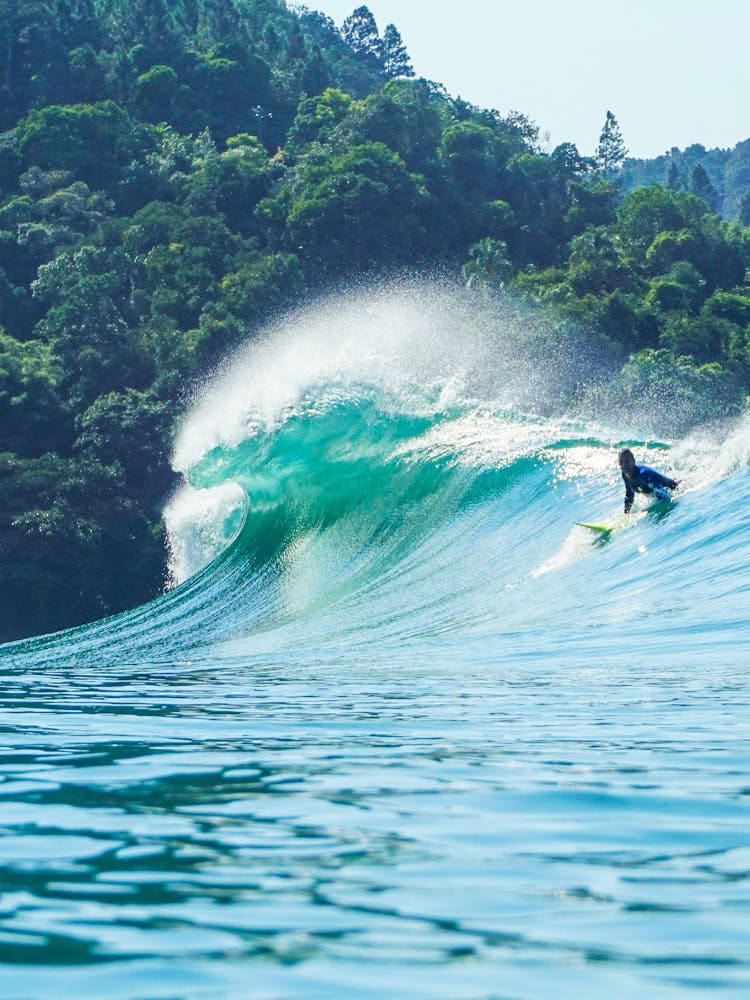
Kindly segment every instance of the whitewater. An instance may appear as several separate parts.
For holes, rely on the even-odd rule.
[[[97,623],[0,647],[0,960],[4,997],[14,1000],[67,996],[145,1000],[236,998],[447,998],[681,998],[750,995],[750,414],[674,434],[660,400],[634,411],[607,395],[608,359],[586,338],[547,334],[522,308],[440,283],[404,281],[347,291],[285,316],[222,365],[189,403],[172,450],[181,484],[165,508],[170,567],[169,587],[151,603]],[[650,506],[642,496],[626,518],[616,452],[627,444],[645,462],[682,481],[673,503]],[[575,521],[607,521],[617,529],[601,539]]]

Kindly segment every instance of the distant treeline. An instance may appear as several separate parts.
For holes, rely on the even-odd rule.
[[[683,150],[675,148],[653,159],[625,159],[621,175],[621,186],[624,191],[655,184],[677,191],[685,191],[701,197],[711,209],[729,219],[737,219],[745,225],[750,224],[750,138],[729,149],[707,149],[697,142]]]
[[[163,504],[174,484],[167,457],[174,425],[199,379],[275,313],[339,281],[399,268],[450,270],[483,294],[538,302],[550,339],[573,326],[607,349],[619,370],[610,387],[625,408],[651,395],[683,400],[674,425],[737,411],[750,389],[750,231],[722,219],[702,196],[677,184],[640,188],[622,196],[624,147],[613,115],[608,115],[596,158],[586,159],[569,143],[545,153],[536,126],[521,113],[498,114],[451,97],[437,84],[416,78],[396,26],[380,31],[367,7],[356,8],[340,30],[322,14],[290,9],[280,0],[0,0],[0,330],[0,639],[51,630],[135,605],[157,593],[164,582]]]

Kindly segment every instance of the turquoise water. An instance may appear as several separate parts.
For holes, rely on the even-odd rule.
[[[750,422],[700,429],[684,440],[655,436],[645,414],[583,416],[572,408],[563,364],[524,353],[509,333],[506,351],[457,304],[421,294],[356,299],[294,318],[228,366],[196,400],[175,443],[175,463],[186,483],[167,507],[174,587],[149,606],[91,626],[5,647],[0,654],[0,954],[3,998],[374,998],[705,997],[750,995],[750,570]],[[685,480],[674,504],[623,516],[615,450],[625,442],[641,459]],[[604,543],[572,523],[582,518],[616,526]]]

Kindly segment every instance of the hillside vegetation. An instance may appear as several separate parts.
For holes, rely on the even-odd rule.
[[[626,158],[619,182],[624,191],[655,184],[674,190],[697,194],[714,210],[726,218],[740,220],[745,226],[750,222],[750,138],[729,149],[706,149],[701,143],[695,143],[682,150],[674,148],[653,159]]]

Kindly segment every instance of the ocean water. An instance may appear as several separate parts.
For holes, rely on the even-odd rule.
[[[470,998],[676,998],[750,995],[750,418],[694,430],[687,438],[656,437],[653,413],[588,412],[570,401],[598,362],[567,346],[541,353],[509,319],[507,328],[438,288],[351,295],[287,319],[217,373],[191,407],[173,447],[184,485],[168,504],[172,587],[151,604],[105,621],[0,648],[0,995],[7,1000],[67,997],[122,1000]],[[626,519],[615,454],[624,443],[641,459],[683,480],[674,503],[649,508],[642,497]],[[604,520],[615,529],[603,539],[575,523]]]

